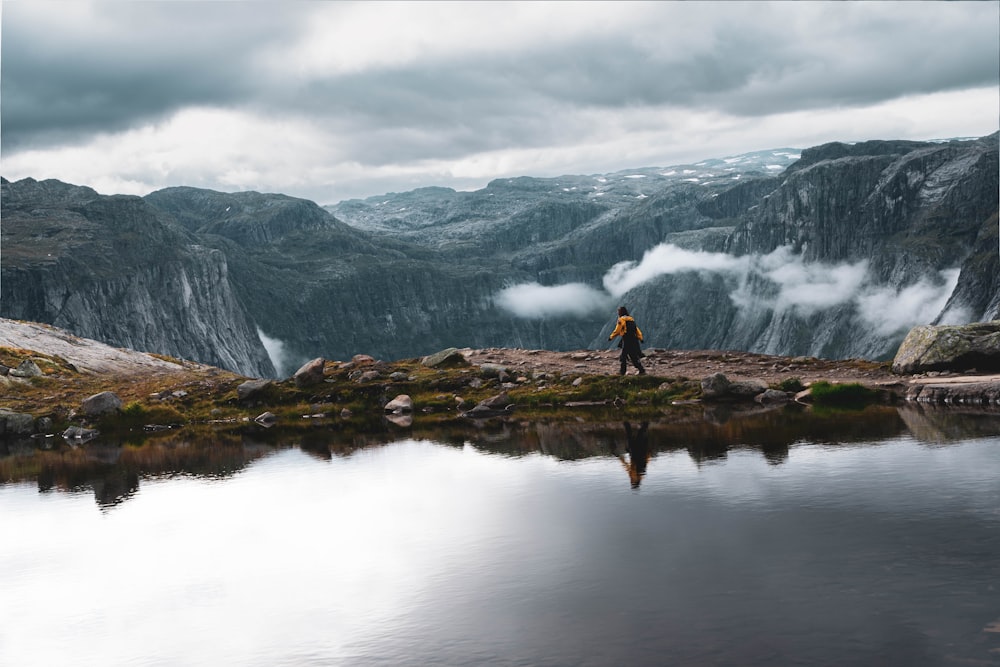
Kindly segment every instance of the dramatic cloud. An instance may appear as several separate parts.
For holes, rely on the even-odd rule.
[[[324,203],[429,185],[473,188],[501,176],[607,172],[630,167],[675,164],[765,148],[881,138],[925,139],[989,134],[997,129],[1000,4],[987,2],[801,3],[777,2],[637,2],[445,3],[49,2],[4,2],[2,14],[2,140],[4,177],[55,178],[137,194],[172,185],[288,192]]]
[[[604,291],[578,283],[547,287],[532,283],[508,287],[497,294],[496,305],[519,317],[537,319],[559,316],[583,316],[609,309],[630,291],[661,276],[694,271],[727,275],[733,284],[730,299],[740,309],[766,309],[779,313],[790,311],[805,317],[837,306],[852,305],[862,320],[879,335],[889,336],[935,320],[942,312],[958,281],[959,269],[944,271],[939,276],[927,277],[912,285],[896,288],[872,283],[866,261],[838,265],[806,261],[786,246],[765,255],[734,256],[729,254],[686,250],[670,244],[661,244],[646,252],[640,262],[622,262],[611,267],[603,277]],[[952,312],[944,315],[948,323],[967,322],[967,313]]]

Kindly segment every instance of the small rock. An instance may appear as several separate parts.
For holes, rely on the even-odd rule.
[[[340,413],[340,417],[344,419],[347,419],[353,416],[353,415],[352,411],[347,408],[343,408]]]
[[[489,409],[503,409],[512,404],[506,391],[501,393],[489,398],[485,399],[479,403],[477,407],[482,406]]]
[[[761,403],[782,403],[790,400],[789,394],[786,392],[769,388],[765,391],[755,396],[754,401]]]
[[[573,380],[572,385],[572,386],[577,387],[581,386],[583,382],[583,378],[582,377],[578,377]]]
[[[104,391],[86,398],[82,403],[81,408],[81,414],[88,416],[93,417],[119,411],[123,405],[121,400],[115,393],[108,391]]]
[[[239,400],[247,400],[259,394],[272,385],[270,380],[259,379],[257,380],[249,380],[240,384],[237,388],[237,395]]]
[[[324,376],[325,358],[315,358],[302,366],[297,370],[293,376],[295,387],[302,388],[323,382]]]
[[[390,401],[383,407],[386,412],[402,413],[405,412],[412,412],[413,408],[413,402],[410,396],[405,394],[400,394]]]
[[[9,375],[22,378],[39,377],[43,374],[40,368],[31,359],[26,359],[19,364],[17,368],[9,371]]]
[[[408,380],[408,375],[402,372],[397,371],[390,374],[389,377],[390,380],[398,382]]]
[[[433,368],[440,367],[444,368],[451,367],[458,367],[471,365],[462,353],[456,348],[449,348],[427,356],[422,359],[421,363],[425,366]]]
[[[254,421],[262,425],[269,426],[274,424],[277,420],[277,416],[268,411],[257,416]]]
[[[356,381],[360,383],[371,381],[379,378],[382,375],[376,370],[370,370],[362,373],[358,376]]]

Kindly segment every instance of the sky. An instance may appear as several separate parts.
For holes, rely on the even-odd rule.
[[[323,204],[434,185],[466,190],[481,188],[496,177],[607,173],[628,168],[678,165],[755,150],[880,139],[934,139],[990,135],[1000,124],[1000,9],[999,2],[408,2],[404,3],[187,1],[168,2],[5,0],[0,7],[0,174],[9,180],[54,178],[112,194],[145,194],[164,187],[186,185],[224,191],[282,192]]]

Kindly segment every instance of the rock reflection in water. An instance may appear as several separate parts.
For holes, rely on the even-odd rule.
[[[404,427],[382,421],[369,423],[354,432],[317,425],[311,430],[286,433],[279,429],[246,433],[210,433],[192,437],[180,432],[157,434],[139,442],[115,443],[98,438],[83,445],[61,441],[0,441],[0,482],[36,481],[41,492],[93,490],[98,505],[110,508],[137,494],[142,478],[180,475],[215,478],[236,475],[253,461],[293,446],[320,460],[349,456],[360,449],[385,445],[404,438],[423,439],[454,447],[470,446],[489,453],[515,457],[538,453],[560,460],[578,460],[594,457],[616,456],[622,463],[633,489],[640,488],[650,460],[659,454],[683,450],[699,466],[725,460],[732,449],[759,451],[772,466],[784,464],[794,443],[805,441],[831,446],[884,440],[908,433],[918,441],[937,445],[964,438],[1000,435],[1000,411],[907,404],[902,406],[871,406],[861,411],[823,410],[795,405],[772,409],[751,409],[734,405],[689,406],[672,411],[660,421],[621,421],[620,413],[589,415],[592,419],[564,419],[519,420],[516,415],[499,419],[455,422],[423,426],[418,419]]]

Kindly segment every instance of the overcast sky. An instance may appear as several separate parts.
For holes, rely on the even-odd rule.
[[[2,175],[9,179],[54,178],[112,193],[142,194],[176,184],[231,191],[283,192],[325,203],[430,185],[475,189],[500,176],[604,173],[631,167],[666,166],[761,149],[869,139],[929,139],[992,134],[1000,123],[1000,2],[589,2],[475,3],[225,2],[57,2],[3,1],[1,58]]]

